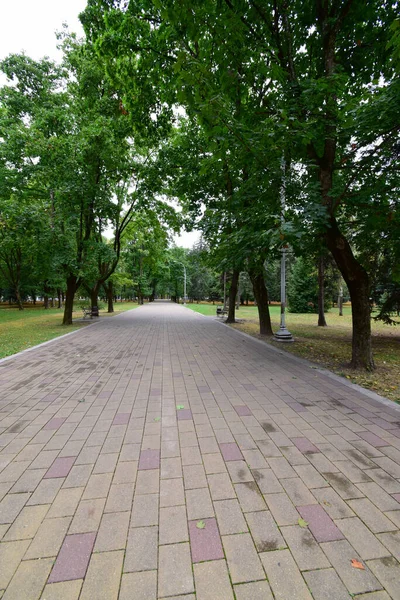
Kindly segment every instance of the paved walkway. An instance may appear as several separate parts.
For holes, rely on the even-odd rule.
[[[353,598],[372,600],[400,599],[400,412],[322,374],[308,366],[184,308],[166,303],[155,303],[115,317],[0,364],[0,596],[5,600],[150,600],[161,598],[188,600],[343,600]]]

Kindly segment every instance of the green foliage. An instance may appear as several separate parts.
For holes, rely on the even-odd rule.
[[[318,313],[318,272],[314,261],[301,257],[299,257],[295,262],[291,270],[288,280],[287,289],[288,307],[290,312],[297,313]],[[330,303],[326,301],[325,310],[329,307]]]

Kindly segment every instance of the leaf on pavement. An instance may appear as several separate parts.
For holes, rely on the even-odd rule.
[[[365,570],[365,568],[361,562],[356,559],[351,559],[351,563],[353,567],[358,569]]]
[[[299,526],[303,528],[307,528],[308,526],[308,521],[307,523],[304,519],[300,518],[299,517],[298,522]]]
[[[205,522],[201,520],[196,523],[196,527],[199,529],[204,529],[206,524],[205,523]]]
[[[176,405],[177,410],[181,410],[184,409],[184,405]]]

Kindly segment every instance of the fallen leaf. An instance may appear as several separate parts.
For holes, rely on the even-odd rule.
[[[362,569],[360,570],[365,570],[365,568],[361,562],[356,559],[351,559],[351,563],[353,568]]]
[[[301,517],[298,519],[298,523],[300,527],[304,528],[308,527],[308,522],[307,522],[303,519]]]
[[[205,522],[201,520],[196,523],[196,527],[199,529],[204,529],[205,527]]]
[[[160,421],[161,417],[155,417],[154,420],[156,422]]]
[[[181,410],[184,409],[184,405],[176,405],[177,410]]]

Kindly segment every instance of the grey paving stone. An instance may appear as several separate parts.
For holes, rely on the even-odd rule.
[[[1,566],[0,575],[0,589],[5,589],[11,580],[21,561],[30,543],[30,540],[24,540],[18,541],[0,544],[0,562]]]
[[[71,517],[60,517],[62,518],[50,519],[45,519],[40,526],[23,559],[41,559],[45,557],[55,557],[58,553],[66,535],[71,521]]]
[[[156,600],[157,596],[157,571],[144,571],[146,572],[134,573],[127,573],[122,576],[120,593],[119,596],[119,600]]]
[[[215,516],[210,495],[208,488],[198,488],[200,489],[186,490],[186,499],[188,520],[191,520],[207,518]]]
[[[105,499],[95,499],[91,500],[81,500],[78,506],[68,533],[73,534],[95,532],[98,530],[105,503]]]
[[[400,600],[400,588],[399,584],[400,578],[400,563],[393,557],[388,557],[367,561],[368,566],[389,594],[393,600]]]
[[[117,600],[120,583],[122,566],[124,555],[123,551],[108,552],[94,553],[91,558],[80,596],[80,600],[92,600],[94,597],[97,600]]]
[[[157,525],[159,516],[158,512],[159,504],[159,494],[151,494],[147,495],[135,495],[132,507],[131,527],[141,527]]]
[[[316,569],[322,569],[330,567],[330,564],[326,557],[321,550],[310,531],[303,527],[295,526],[282,527],[280,531],[284,537],[289,548],[298,566],[301,571]]]
[[[143,527],[131,529],[129,532],[124,565],[123,572],[137,572],[157,569],[158,563],[158,527]]]
[[[52,559],[42,559],[41,561],[33,560],[21,562],[10,584],[2,597],[2,600],[13,600],[29,598],[35,599],[39,597],[49,574],[53,563]]]
[[[359,555],[364,560],[384,557],[389,555],[388,550],[380,542],[377,538],[364,524],[359,518],[355,517],[352,518],[335,520],[335,523]]]
[[[181,505],[185,504],[185,497],[183,483],[183,479],[177,479],[171,479],[161,480],[160,485],[160,507],[174,506]]]
[[[195,577],[196,589],[196,596],[197,600],[234,600],[233,592],[226,565],[225,560],[213,561],[195,564],[193,568]]]
[[[260,490],[264,494],[270,494],[282,492],[284,491],[282,486],[272,470],[273,469],[255,469],[257,470],[252,470],[252,474]]]
[[[293,477],[297,477],[297,474],[290,464],[286,459],[287,458],[281,457],[283,458],[268,458],[268,462],[275,474],[278,479],[288,478]]]
[[[312,600],[312,597],[293,558],[288,550],[267,552],[260,554],[260,557],[266,572],[269,583],[275,596],[276,600],[288,600],[289,598],[294,600]]]
[[[363,497],[363,493],[353,484],[350,481],[346,476],[341,473],[334,473],[328,472],[323,474],[330,484],[344,500]]]
[[[94,551],[97,552],[105,552],[125,549],[127,540],[128,531],[130,516],[130,512],[119,512],[115,513],[107,513],[103,515],[97,536]]]
[[[383,512],[387,511],[396,510],[400,510],[400,503],[397,502],[394,497],[389,495],[381,486],[374,482],[368,483],[360,483],[356,486],[369,498],[370,501],[374,503],[377,508]]]
[[[392,494],[400,492],[400,482],[398,481],[382,469],[375,468],[377,469],[372,469],[366,470],[366,473],[377,483],[382,486],[387,493]]]
[[[334,569],[333,568],[306,572],[303,575],[313,596],[314,600],[350,600],[351,597]]]
[[[297,524],[300,515],[286,494],[282,493],[278,494],[266,494],[264,497],[269,508],[278,526]]]
[[[400,531],[391,532],[387,533],[379,534],[376,536],[391,553],[400,561]]]
[[[13,523],[14,520],[20,512],[29,499],[31,494],[27,493],[24,494],[10,494],[6,495],[0,503],[0,523],[3,524]]]
[[[198,488],[207,487],[207,481],[203,465],[190,465],[183,468],[184,483],[185,489],[194,489]]]
[[[309,505],[318,503],[316,499],[313,495],[307,488],[303,482],[300,478],[292,478],[290,479],[281,479],[280,482],[284,488],[286,492],[295,506]]]
[[[266,510],[267,507],[263,497],[256,483],[252,481],[252,482],[241,483],[234,486],[241,508],[243,512],[259,511]]]
[[[250,534],[243,533],[235,535],[222,536],[222,541],[228,565],[230,576],[233,584],[265,579],[265,574],[261,564],[252,539]]]
[[[235,585],[234,589],[236,597],[236,600],[273,600],[272,593],[269,585],[267,581],[257,581],[255,582]]]
[[[351,563],[352,559],[360,560],[360,558],[350,544],[345,540],[338,541],[328,542],[321,544],[321,547],[350,593],[354,594],[358,594],[375,591],[382,589],[383,587],[366,565],[364,570],[354,568]]]
[[[244,517],[239,505],[238,501],[233,499],[234,500],[223,500],[214,502],[214,507],[220,532],[223,535],[247,532],[248,530]]]
[[[186,507],[184,506],[173,506],[162,508],[160,510],[159,544],[171,544],[188,541],[189,537],[187,524]]]
[[[377,533],[396,530],[397,528],[370,500],[366,498],[349,501],[349,505],[352,509],[366,524],[370,528],[372,532]]]
[[[159,597],[188,594],[194,592],[194,587],[189,543],[183,543],[181,544],[174,544],[160,547],[159,554],[158,591]]]
[[[232,485],[230,477],[227,473],[223,473],[219,474],[214,474],[207,477],[212,500],[220,500],[227,499],[236,498],[236,494]]]
[[[274,550],[282,549],[286,548],[286,543],[269,511],[262,511],[260,512],[252,512],[245,515],[247,522],[258,552],[264,552]]]
[[[382,591],[380,592],[375,592],[368,594],[364,594],[355,596],[353,597],[357,600],[390,600],[390,597],[386,592]]]

